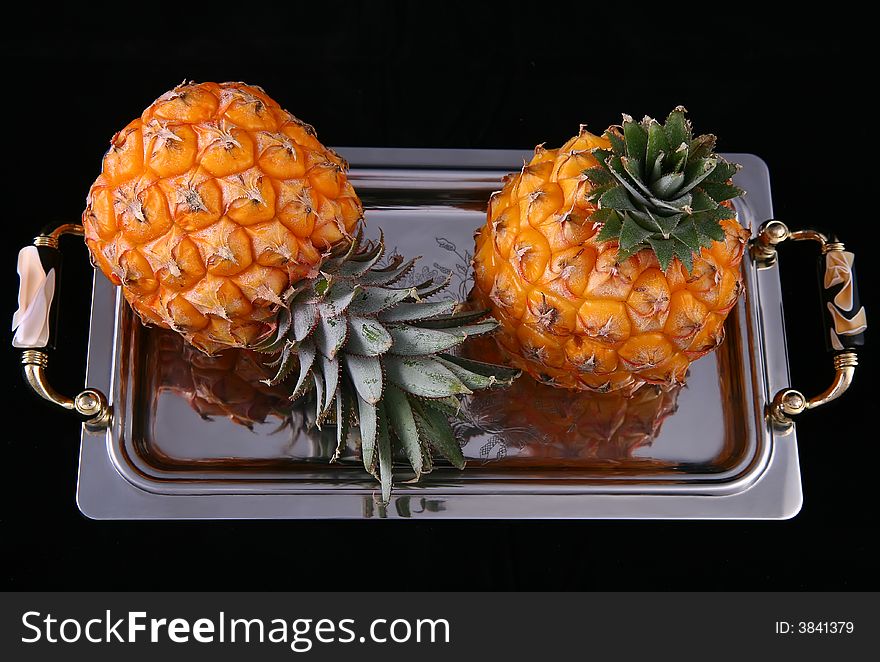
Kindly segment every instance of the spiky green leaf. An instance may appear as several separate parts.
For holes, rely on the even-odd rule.
[[[626,154],[626,145],[623,137],[615,130],[610,130],[605,132],[604,136],[611,144],[613,153],[619,156]]]
[[[427,299],[443,291],[448,287],[452,280],[452,273],[450,272],[442,279],[438,281],[429,281],[428,283],[417,285],[415,289],[415,299]]]
[[[655,120],[650,120],[647,132],[648,136],[647,141],[645,163],[646,168],[650,168],[651,172],[647,174],[651,180],[657,179],[654,175],[662,165],[662,155],[669,151],[669,145],[663,127]]]
[[[325,389],[322,409],[318,417],[318,421],[321,422],[328,416],[331,411],[331,407],[339,389],[339,382],[341,367],[338,361],[334,358],[332,359],[321,355],[320,359]]]
[[[372,270],[364,274],[358,279],[360,284],[364,286],[378,286],[387,287],[396,283],[410,272],[413,268],[418,258],[414,258],[390,268],[381,270]]]
[[[489,312],[488,310],[479,310],[463,311],[452,314],[418,321],[417,325],[424,328],[443,329],[463,326],[480,320],[486,318]]]
[[[376,450],[378,427],[376,405],[368,402],[361,397],[359,393],[355,394],[358,407],[358,419],[361,443],[361,449],[362,461],[365,469],[371,474],[376,475]]]
[[[687,244],[679,238],[675,237],[671,240],[673,243],[673,249],[675,256],[679,258],[688,273],[692,272],[693,268],[693,251],[690,245]],[[696,245],[699,245],[698,240]]]
[[[486,376],[469,370],[453,362],[440,358],[438,360],[458,378],[464,385],[473,390],[480,390],[490,388],[496,384],[496,377],[493,375]]]
[[[625,188],[628,194],[632,199],[632,203],[637,207],[647,205],[650,193],[644,190],[644,187],[636,183],[626,170],[623,161],[624,157],[614,157],[609,162],[609,167],[619,184]]]
[[[334,358],[346,343],[348,331],[345,318],[344,316],[326,317],[320,314],[318,323],[312,335],[312,337],[319,352],[323,355],[329,358]]]
[[[449,369],[431,357],[388,355],[385,360],[385,366],[389,380],[405,391],[414,395],[427,398],[438,398],[472,393]]]
[[[300,342],[309,336],[314,330],[317,325],[319,317],[317,306],[312,304],[303,304],[294,307],[291,311],[293,323],[294,339],[298,342]]]
[[[690,130],[682,108],[675,108],[667,118],[664,128],[667,142],[671,150],[677,150],[682,143],[687,144],[690,140]]]
[[[718,203],[735,198],[743,194],[742,190],[734,185],[723,182],[703,182],[701,189]]]
[[[387,503],[390,499],[393,478],[392,463],[391,445],[388,422],[387,413],[384,403],[379,408],[377,442],[379,473],[381,488],[382,499],[383,503]]]
[[[663,167],[666,157],[666,152],[661,151],[656,158],[651,166],[648,183],[649,187],[663,175]]]
[[[599,199],[608,191],[618,186],[615,179],[614,179],[609,170],[609,174],[614,180],[612,183],[594,187],[585,193],[585,199],[593,204],[597,204]]]
[[[650,237],[647,241],[653,249],[662,270],[665,271],[669,268],[674,256],[674,239],[668,239]]]
[[[659,199],[668,200],[677,194],[683,185],[685,178],[684,173],[678,172],[663,175],[655,182],[651,186],[653,192]]]
[[[714,170],[706,179],[707,182],[718,182],[725,183],[732,179],[739,169],[740,165],[730,163],[724,160],[719,159],[719,162]]]
[[[716,219],[701,214],[694,216],[694,222],[698,233],[702,236],[706,236],[715,241],[724,241],[724,231]]]
[[[622,220],[620,216],[617,212],[614,212],[604,223],[596,238],[597,242],[602,242],[617,239],[620,233],[622,226]]]
[[[434,354],[447,350],[458,345],[468,336],[462,332],[452,333],[442,330],[403,325],[389,328],[392,344],[389,351],[393,354],[404,356],[422,356]]]
[[[677,173],[682,172],[687,162],[689,154],[689,149],[687,143],[681,143],[677,148],[673,148],[672,152],[668,154],[665,162],[665,166],[668,171]]]
[[[270,386],[275,386],[286,380],[293,370],[298,364],[298,355],[293,344],[287,341],[281,352],[277,361],[270,363],[269,367],[276,368],[276,374],[270,379],[264,382]]]
[[[315,408],[316,424],[319,429],[322,427],[322,407],[325,389],[323,376],[320,369],[320,361],[315,361],[311,375],[315,392]]]
[[[370,249],[356,259],[345,262],[340,266],[338,272],[342,277],[351,278],[355,278],[363,275],[380,261],[384,253],[385,247],[384,242],[380,236],[380,240]]]
[[[692,195],[692,201],[690,206],[693,214],[697,214],[701,212],[711,211],[717,208],[718,204],[713,199],[700,189],[696,189]]]
[[[641,161],[637,159],[622,157],[621,162],[626,172],[630,176],[630,180],[637,190],[640,196],[644,198],[651,198],[652,192],[644,182],[643,167]]]
[[[740,196],[744,193],[740,187],[724,182],[704,182],[700,188],[716,202],[723,202]]]
[[[601,186],[613,183],[615,181],[614,178],[605,167],[597,166],[584,170],[583,174],[590,182],[594,186]]]
[[[340,315],[345,312],[360,289],[343,282],[331,284],[330,288],[317,304],[319,316],[323,318],[335,317]]]
[[[673,233],[673,237],[685,244],[692,254],[699,254],[700,246],[699,234],[692,218],[688,218],[677,226]]]
[[[693,139],[690,144],[689,149],[692,159],[701,159],[710,156],[714,150],[716,142],[716,136],[709,134],[704,134]]]
[[[387,352],[391,349],[393,342],[391,334],[377,319],[370,317],[357,317],[353,316],[348,319],[349,331],[348,344],[346,351],[367,356],[378,356]]]
[[[628,251],[634,247],[642,244],[652,235],[651,231],[644,228],[635,221],[630,214],[624,216],[623,225],[619,237],[619,245],[621,250]]]
[[[650,233],[662,232],[662,228],[657,219],[651,212],[629,211],[626,215],[641,227]]]
[[[350,399],[346,393],[339,393],[335,400],[336,408],[336,428],[337,432],[336,441],[336,447],[333,455],[329,461],[334,462],[338,460],[346,450],[348,442],[351,426],[351,410],[352,404]]]
[[[386,389],[384,404],[388,416],[389,428],[400,442],[406,456],[415,472],[417,480],[420,476],[423,468],[422,449],[419,433],[408,398],[401,390],[392,385]]]
[[[350,379],[360,397],[370,404],[377,404],[382,398],[384,382],[382,366],[379,358],[344,353],[344,364]]]
[[[609,208],[603,208],[595,211],[590,215],[589,219],[591,223],[598,223],[603,224],[613,217],[617,216],[617,212],[613,209]]]
[[[407,322],[418,322],[432,318],[441,315],[446,315],[452,312],[457,304],[455,301],[448,300],[446,301],[402,303],[392,308],[383,311],[379,313],[379,319],[384,323]]]
[[[648,132],[638,122],[632,121],[624,121],[623,126],[624,137],[626,144],[626,153],[630,158],[639,160],[639,162],[644,163],[648,140]]]
[[[456,396],[451,396],[444,398],[436,398],[419,400],[424,406],[434,409],[442,413],[448,417],[456,417],[460,414],[461,408],[461,402]]]
[[[436,409],[431,407],[429,403],[411,399],[412,410],[416,417],[417,423],[424,433],[430,444],[444,457],[458,469],[463,469],[466,462],[460,446],[449,423],[447,416]]]
[[[309,382],[308,378],[311,372],[317,353],[314,343],[309,339],[299,344],[297,348],[297,357],[299,361],[299,375],[290,397],[291,401],[299,398],[308,386]]]
[[[660,238],[668,238],[685,216],[686,215],[680,213],[676,214],[661,216],[655,216],[656,219],[660,228]]]
[[[635,205],[628,194],[627,190],[623,187],[618,186],[606,191],[599,199],[599,204],[600,208],[609,208],[617,210],[634,210],[638,208]]]
[[[415,290],[411,288],[389,289],[382,287],[364,287],[359,291],[350,304],[350,314],[361,316],[377,313],[390,308],[413,297]]]
[[[443,353],[439,356],[446,361],[452,362],[470,371],[487,377],[491,376],[495,377],[496,383],[503,384],[507,384],[511,383],[520,376],[521,372],[519,369],[501,366],[455,355]]]
[[[684,184],[678,194],[688,193],[690,191],[711,174],[717,164],[717,160],[710,158],[702,158],[704,159],[691,160],[687,165],[684,170],[685,180]]]

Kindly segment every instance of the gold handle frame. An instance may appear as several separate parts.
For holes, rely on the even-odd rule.
[[[842,396],[851,386],[858,363],[857,354],[853,349],[837,352],[833,357],[835,376],[832,383],[826,390],[812,398],[808,398],[798,390],[790,388],[784,389],[776,393],[767,408],[767,414],[774,423],[788,429],[793,423],[792,417],[806,411],[826,404]],[[844,243],[837,241],[832,241],[823,234],[814,230],[791,231],[785,224],[777,220],[768,220],[761,225],[755,238],[751,240],[750,247],[751,256],[759,269],[764,269],[776,265],[778,258],[777,246],[787,240],[798,241],[813,241],[819,243],[822,254],[845,250]]]
[[[21,360],[25,381],[38,396],[66,410],[75,412],[81,416],[86,427],[91,431],[99,431],[108,428],[112,417],[112,409],[105,395],[97,389],[88,388],[71,398],[57,392],[50,384],[46,373],[50,355],[43,349],[27,349],[22,352]],[[85,232],[80,224],[65,224],[55,228],[51,233],[38,235],[32,243],[36,246],[42,246],[58,249],[60,237],[67,234],[81,236]]]

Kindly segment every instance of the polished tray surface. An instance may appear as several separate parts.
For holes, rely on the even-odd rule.
[[[674,393],[643,392],[636,402],[525,386],[475,395],[466,405],[468,421],[457,428],[469,466],[462,472],[440,464],[418,483],[406,483],[402,472],[389,504],[379,504],[375,481],[363,471],[354,446],[335,464],[328,463],[334,446],[308,424],[308,416],[298,409],[287,422],[272,415],[234,422],[220,410],[210,417],[192,406],[192,371],[172,333],[142,327],[114,289],[100,276],[95,279],[87,382],[109,393],[115,414],[108,432],[83,432],[78,500],[82,512],[94,518],[294,518],[455,517],[786,518],[800,509],[801,493],[794,429],[782,435],[764,420],[766,397],[788,383],[778,270],[757,270],[747,255],[743,262],[746,292],[726,323],[726,339],[718,351],[692,364],[686,386]],[[415,278],[452,273],[450,296],[465,298],[470,286],[470,254],[473,231],[484,222],[486,201],[506,173],[521,166],[525,152],[502,150],[392,150],[352,148],[339,150],[352,162],[351,180],[365,203],[370,234],[383,228],[388,246],[404,255],[422,255]],[[741,222],[751,229],[772,216],[768,173],[764,163],[752,155],[732,154],[729,158],[744,165],[737,182],[750,193],[737,205]]]

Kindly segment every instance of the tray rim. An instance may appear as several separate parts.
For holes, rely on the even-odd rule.
[[[393,510],[413,514],[409,502],[441,497],[448,509],[417,515],[450,518],[569,518],[786,519],[795,515],[803,504],[794,428],[781,437],[779,431],[758,422],[755,433],[764,436],[766,455],[757,471],[725,484],[728,490],[712,491],[696,485],[681,486],[672,493],[640,486],[638,493],[607,486],[602,494],[577,492],[577,488],[535,491],[524,488],[505,490],[493,495],[469,493],[465,487],[442,485],[397,489],[386,509],[370,509],[364,505],[373,499],[374,489],[309,488],[307,493],[294,491],[265,494],[253,489],[224,493],[209,489],[186,494],[163,494],[151,488],[150,482],[124,477],[113,447],[113,425],[107,433],[95,434],[83,429],[76,500],[82,513],[93,519],[289,518],[315,518],[310,499],[319,498],[323,507],[332,501],[353,507],[335,509],[340,514],[317,518],[364,518],[367,510],[379,512],[379,516],[395,517]],[[760,401],[788,383],[788,361],[782,314],[781,290],[777,268],[758,271],[749,263],[749,296],[754,297],[754,315],[744,315],[740,325],[754,321],[758,326],[759,362],[752,374],[754,394]],[[522,150],[457,150],[443,149],[339,148],[340,152],[358,167],[418,167],[441,170],[508,170],[530,152]],[[102,322],[100,307],[112,286],[95,274],[86,382],[113,394],[116,365],[117,325],[123,298],[117,295],[112,323]],[[759,157],[749,154],[730,154],[730,158],[744,164],[765,186],[766,199],[760,201],[767,218],[773,217],[768,167]],[[520,507],[519,498],[529,499],[527,508]],[[752,230],[763,218],[751,219]]]

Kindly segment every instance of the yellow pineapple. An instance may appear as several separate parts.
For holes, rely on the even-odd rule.
[[[292,284],[315,273],[326,253],[343,239],[348,239],[362,217],[362,206],[345,175],[346,162],[318,141],[312,128],[284,110],[260,88],[239,83],[184,83],[159,98],[113,138],[100,175],[90,189],[82,220],[93,261],[114,284],[121,285],[126,299],[146,323],[176,330],[208,354],[226,347],[245,347],[271,331],[283,292]]]
[[[664,125],[648,117],[638,123],[625,115],[622,127],[611,127],[600,137],[584,129],[559,149],[536,148],[534,157],[519,172],[507,177],[503,189],[490,199],[487,223],[476,235],[474,304],[489,308],[502,325],[496,337],[513,364],[543,383],[573,389],[633,392],[646,382],[670,387],[683,382],[689,363],[715,348],[723,340],[725,320],[742,289],[740,266],[748,233],[737,221],[730,200],[742,192],[729,182],[737,168],[714,153],[715,136],[693,136],[683,108],[674,109]]]

